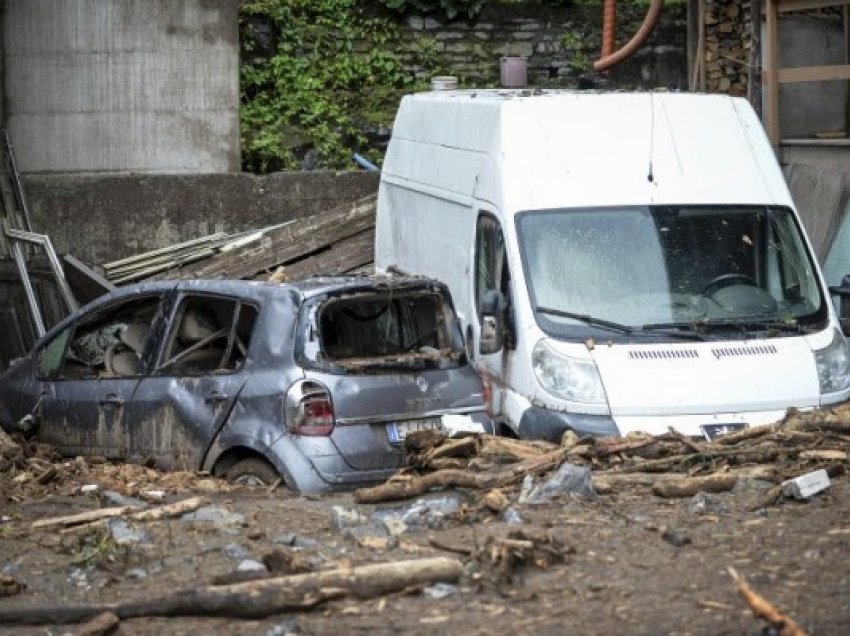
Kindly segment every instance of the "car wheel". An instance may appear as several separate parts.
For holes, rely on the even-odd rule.
[[[271,486],[281,480],[281,476],[277,471],[270,463],[263,459],[253,457],[240,460],[225,472],[225,479],[230,483],[238,485],[255,486]]]

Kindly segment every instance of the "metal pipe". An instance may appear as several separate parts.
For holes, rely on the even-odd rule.
[[[648,10],[643,22],[633,37],[625,45],[609,56],[605,56],[595,61],[593,65],[596,71],[603,71],[608,70],[626,59],[635,53],[644,43],[656,25],[662,8],[663,0],[651,0]]]
[[[379,172],[380,170],[377,166],[364,157],[358,153],[354,153],[353,158],[354,162],[360,167],[370,172]]]
[[[614,53],[616,16],[616,0],[604,0],[603,9],[602,40],[601,58],[605,58]]]

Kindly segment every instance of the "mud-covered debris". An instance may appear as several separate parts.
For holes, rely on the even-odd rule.
[[[802,500],[807,499],[824,490],[830,486],[830,479],[825,469],[820,469],[783,482],[781,485],[783,494],[788,497]]]
[[[343,507],[335,504],[332,508],[332,516],[335,527],[340,531],[363,524],[368,522],[368,517],[355,510]]]
[[[106,523],[110,538],[116,545],[123,546],[139,543],[151,543],[150,535],[142,529],[130,527],[125,520],[119,518],[108,519]]]
[[[437,600],[444,599],[457,594],[458,590],[457,586],[447,583],[439,582],[431,586],[427,586],[423,588],[423,593],[430,598]]]
[[[552,565],[565,562],[568,555],[574,552],[572,548],[564,544],[550,532],[537,528],[510,530],[506,536],[490,536],[485,543],[474,552],[475,559],[483,566],[494,571],[498,583],[510,583],[515,575],[528,566],[534,566],[541,569],[545,569]]]
[[[9,575],[0,573],[0,596],[12,596],[21,593],[26,589],[26,585]]]
[[[484,504],[487,508],[496,513],[500,513],[508,507],[510,502],[503,492],[499,489],[494,489],[485,494],[483,500]]]
[[[244,515],[240,513],[235,513],[223,508],[216,506],[204,506],[192,512],[185,514],[180,517],[180,521],[191,523],[208,523],[214,525],[217,529],[232,530],[237,527],[242,527],[247,525],[246,519]]]
[[[268,570],[264,564],[254,559],[244,559],[237,565],[236,572],[257,572],[266,573]]]
[[[549,478],[534,487],[528,496],[527,501],[530,504],[544,503],[556,499],[573,495],[581,497],[592,498],[596,496],[592,483],[590,469],[585,466],[579,466],[565,461]]]
[[[692,543],[692,539],[682,530],[675,528],[668,527],[663,529],[661,536],[662,539],[674,547],[683,547]]]
[[[268,571],[274,574],[295,574],[309,572],[316,568],[309,558],[304,555],[302,551],[289,548],[276,548],[262,557],[262,561]]]

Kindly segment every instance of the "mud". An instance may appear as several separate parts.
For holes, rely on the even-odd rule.
[[[454,556],[464,561],[466,573],[456,587],[414,588],[372,600],[342,599],[328,602],[311,611],[254,620],[195,618],[143,618],[123,620],[116,633],[123,634],[324,634],[359,633],[474,634],[760,634],[764,624],[745,607],[726,568],[733,566],[759,592],[813,634],[842,634],[850,632],[850,569],[846,557],[850,543],[850,478],[838,477],[826,491],[805,502],[786,500],[756,511],[749,510],[771,484],[754,480],[743,481],[730,492],[667,501],[642,491],[617,492],[591,499],[569,497],[536,506],[516,504],[517,491],[506,492],[523,524],[508,524],[479,501],[480,494],[463,493],[463,504],[449,516],[428,518],[393,537],[366,522],[366,530],[339,529],[339,524],[357,527],[377,509],[397,509],[405,504],[356,505],[350,493],[310,498],[262,488],[234,488],[204,476],[158,473],[147,468],[77,462],[63,468],[46,484],[37,484],[37,476],[11,484],[11,473],[1,475],[3,502],[0,506],[0,573],[26,585],[25,591],[0,599],[0,609],[58,603],[69,604],[138,599],[226,579],[246,560],[258,561],[280,549],[296,553],[303,567],[319,568],[430,556]],[[67,533],[30,529],[33,521],[105,505],[103,491],[110,489],[130,497],[164,489],[166,502],[202,493],[221,514],[210,521],[169,520],[128,525],[144,536],[140,541],[99,528]],[[534,538],[535,550],[524,555],[498,552],[499,539],[517,536]],[[6,626],[0,632],[14,634],[71,633],[74,626]],[[333,506],[361,513],[343,519]],[[84,484],[98,485],[96,492],[81,493]]]

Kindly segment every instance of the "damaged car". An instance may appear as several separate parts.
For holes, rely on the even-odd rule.
[[[429,279],[415,277],[335,276],[284,284],[238,281],[156,281],[124,288],[94,301],[57,325],[37,343],[33,351],[0,376],[0,424],[8,428],[26,418],[32,421],[37,439],[54,445],[63,456],[96,455],[119,461],[141,462],[164,469],[205,470],[238,483],[272,484],[281,480],[294,491],[315,492],[384,480],[403,464],[402,443],[408,432],[449,426],[493,432],[485,409],[480,380],[467,358],[461,331],[446,286]]]

